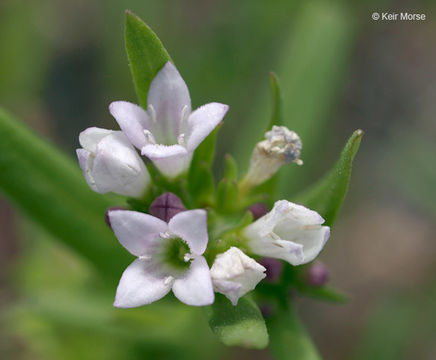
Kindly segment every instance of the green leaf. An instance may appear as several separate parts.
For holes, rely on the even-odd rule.
[[[130,257],[119,245],[104,221],[105,210],[113,204],[103,196],[92,192],[87,185],[77,163],[40,138],[5,112],[0,109],[0,154],[0,190],[18,207],[27,215],[53,235],[90,261],[98,269],[105,275],[117,278],[128,262]]]
[[[361,130],[356,130],[352,135],[346,144],[337,163],[332,170],[317,183],[306,191],[296,197],[296,202],[302,203],[311,209],[316,210],[326,220],[325,225],[331,226],[334,222],[343,202],[347,192],[350,180],[353,160],[359,148],[360,142],[364,132]]]
[[[322,286],[316,287],[303,284],[297,284],[297,289],[299,293],[305,296],[322,300],[330,302],[339,303],[345,303],[349,301],[349,297],[345,294],[340,292],[339,291],[328,286]]]
[[[220,126],[219,124],[197,148],[194,152],[188,175],[188,191],[196,206],[200,206],[212,204],[214,200],[215,184],[211,168],[212,163],[214,158],[216,139]]]
[[[269,131],[275,125],[283,125],[283,100],[281,92],[279,85],[278,79],[275,73],[271,72],[269,75],[270,80],[270,84],[272,99],[272,109],[270,121],[266,131]]]
[[[225,160],[224,177],[229,180],[236,180],[238,176],[238,168],[237,164],[235,160],[230,154],[226,154],[225,156]]]
[[[212,165],[214,159],[216,142],[217,134],[221,127],[220,123],[203,141],[197,148],[194,152],[193,158],[191,163],[191,167],[194,171],[198,163],[203,162],[210,166]]]
[[[321,358],[303,326],[297,316],[294,309],[291,307],[285,310],[281,308],[277,309],[275,313],[267,320],[268,329],[270,336],[270,348],[276,360],[320,360]]]
[[[197,163],[195,167],[191,167],[188,177],[188,190],[190,195],[193,200],[193,205],[201,207],[214,204],[215,187],[213,175],[211,171],[210,167],[205,161]]]
[[[218,211],[227,212],[231,212],[235,209],[237,205],[238,193],[238,185],[236,180],[230,180],[224,177],[219,183],[217,188],[216,197],[216,205]]]
[[[126,49],[130,65],[132,75],[139,102],[143,108],[147,108],[147,95],[151,82],[158,72],[171,58],[158,37],[142,20],[130,11],[126,11],[125,39],[126,45]]]
[[[225,345],[230,346],[240,346],[259,349],[265,348],[268,344],[268,334],[265,322],[258,307],[252,299],[246,297],[239,299],[237,306],[233,306],[229,300],[222,295],[216,293],[216,298],[214,304],[208,307],[209,324],[212,330]]]

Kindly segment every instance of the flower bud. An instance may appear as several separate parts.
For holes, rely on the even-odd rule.
[[[258,262],[266,268],[266,276],[265,281],[270,282],[272,283],[277,282],[281,275],[283,270],[283,263],[279,260],[273,258],[269,258],[265,257]]]
[[[167,192],[157,197],[152,203],[149,208],[149,213],[154,216],[168,223],[172,217],[181,212],[186,210],[186,208],[183,204],[180,198],[173,193]]]
[[[231,301],[233,305],[237,304],[239,298],[255,288],[255,287],[265,276],[265,268],[254,260],[243,253],[242,251],[235,247],[232,247],[224,253],[217,256],[211,269],[210,272],[214,288],[215,291],[223,294]]]
[[[150,182],[150,176],[141,158],[125,136],[121,131],[114,131],[93,127],[87,129],[80,134],[79,141],[82,148],[76,150],[80,166],[84,174],[86,181],[93,191],[103,194],[109,192],[113,192],[122,195],[136,197],[142,196]]]
[[[319,262],[315,262],[315,263],[311,265],[307,271],[306,276],[306,280],[308,284],[317,287],[321,286],[327,283],[329,279],[329,271],[328,269],[323,263]]]
[[[284,260],[295,266],[311,262],[322,250],[330,235],[330,227],[322,225],[325,221],[318,213],[303,206],[285,200],[281,200],[276,202],[272,210],[268,213],[254,222],[248,225],[243,231],[243,235],[246,239],[246,246],[252,253],[266,257]]]
[[[282,165],[293,162],[299,165],[303,164],[302,160],[299,158],[302,147],[302,143],[298,135],[284,126],[273,126],[271,131],[266,132],[264,140],[256,144],[250,162],[250,166],[244,182],[250,184],[250,187],[259,185],[271,178],[280,168]]]
[[[252,213],[254,221],[261,217],[268,213],[269,210],[268,209],[267,205],[263,203],[256,203],[248,208],[248,210]]]

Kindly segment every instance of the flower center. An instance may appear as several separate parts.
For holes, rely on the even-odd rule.
[[[189,247],[184,240],[179,237],[172,237],[168,239],[163,251],[163,260],[166,264],[171,266],[173,268],[180,270],[184,270],[189,268],[189,259],[186,255],[190,253]]]

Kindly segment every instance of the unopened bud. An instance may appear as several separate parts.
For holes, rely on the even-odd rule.
[[[269,210],[266,204],[262,203],[256,203],[248,208],[248,210],[252,213],[254,221],[265,215],[269,212]]]
[[[256,144],[250,162],[250,167],[245,179],[252,186],[256,186],[264,182],[269,179],[279,170],[282,165],[293,162],[299,165],[303,165],[300,155],[302,147],[302,143],[298,135],[284,126],[273,126],[271,131],[266,132],[264,140]]]
[[[152,203],[149,208],[149,213],[154,216],[168,223],[170,219],[177,214],[183,211],[186,211],[186,208],[179,197],[173,193],[167,192],[157,197]]]
[[[266,268],[266,276],[264,280],[264,281],[268,282],[273,283],[278,281],[282,273],[283,269],[283,263],[279,260],[277,259],[264,257],[258,262]]]
[[[308,270],[306,274],[306,280],[308,284],[317,287],[321,286],[327,283],[329,279],[329,271],[327,267],[321,262],[317,262],[313,264],[312,264]]]

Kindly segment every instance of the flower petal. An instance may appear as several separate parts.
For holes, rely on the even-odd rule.
[[[149,143],[143,130],[151,130],[148,115],[144,109],[137,105],[126,101],[118,101],[110,103],[109,110],[118,123],[121,129],[133,145],[139,149]]]
[[[147,145],[142,148],[141,153],[149,158],[158,168],[164,175],[170,178],[174,178],[188,169],[193,154],[188,152],[183,146],[179,145],[173,145],[169,146],[163,145]]]
[[[225,295],[230,301],[231,301],[232,305],[236,306],[240,297],[240,291],[242,287],[242,285],[238,283],[232,281],[222,280],[215,280],[214,278],[213,282],[213,286],[215,291]]]
[[[162,298],[171,290],[171,282],[166,281],[166,276],[159,271],[149,260],[141,259],[137,259],[128,266],[122,275],[117,290],[114,306],[120,308],[131,308],[149,304]]]
[[[176,297],[181,301],[188,305],[199,306],[204,306],[212,304],[214,300],[214,294],[208,265],[204,257],[200,256],[192,261],[191,264],[190,269],[186,272],[184,277],[175,280],[172,289]]]
[[[258,255],[280,259],[284,260],[294,265],[298,265],[303,263],[304,259],[303,245],[291,241],[279,239],[274,238],[270,235],[262,237],[251,237],[249,243],[249,247],[252,252]]]
[[[79,138],[79,142],[82,147],[92,153],[96,151],[97,144],[105,137],[114,132],[111,130],[95,127],[90,127],[80,133]]]
[[[208,241],[207,224],[207,211],[200,209],[181,212],[179,213],[172,218],[168,224],[170,232],[179,236],[187,242],[192,253],[196,255],[202,255],[206,249]]]
[[[175,67],[171,62],[167,62],[163,68],[158,73],[151,83],[148,95],[147,102],[154,110],[156,118],[156,124],[153,132],[158,143],[168,144],[175,143],[180,132],[180,127],[183,113],[187,115],[191,113],[191,103],[189,91],[183,79]]]
[[[186,146],[189,151],[193,151],[210,133],[222,120],[229,108],[229,106],[221,103],[210,103],[200,107],[191,114],[188,120],[188,132]]]
[[[79,164],[83,172],[86,181],[89,186],[93,191],[98,192],[99,192],[94,179],[93,179],[91,171],[92,167],[93,157],[92,157],[90,152],[84,149],[78,148],[80,149],[76,149],[76,153],[78,158]]]
[[[316,258],[323,248],[328,239],[330,235],[330,228],[327,226],[322,226],[312,229],[306,229],[299,232],[296,236],[296,241],[303,246],[304,260],[300,263],[303,264],[310,262]]]
[[[156,244],[156,242],[159,238],[159,234],[168,230],[167,224],[163,221],[150,215],[139,212],[126,210],[112,210],[108,212],[109,220],[112,228],[119,242],[131,253],[136,256],[141,256],[151,252]]]
[[[146,168],[141,158],[129,142],[126,136],[120,131],[115,131],[101,140],[97,146],[92,167],[92,176],[100,193],[113,192],[123,195],[137,197],[141,196],[150,182],[150,177]]]

